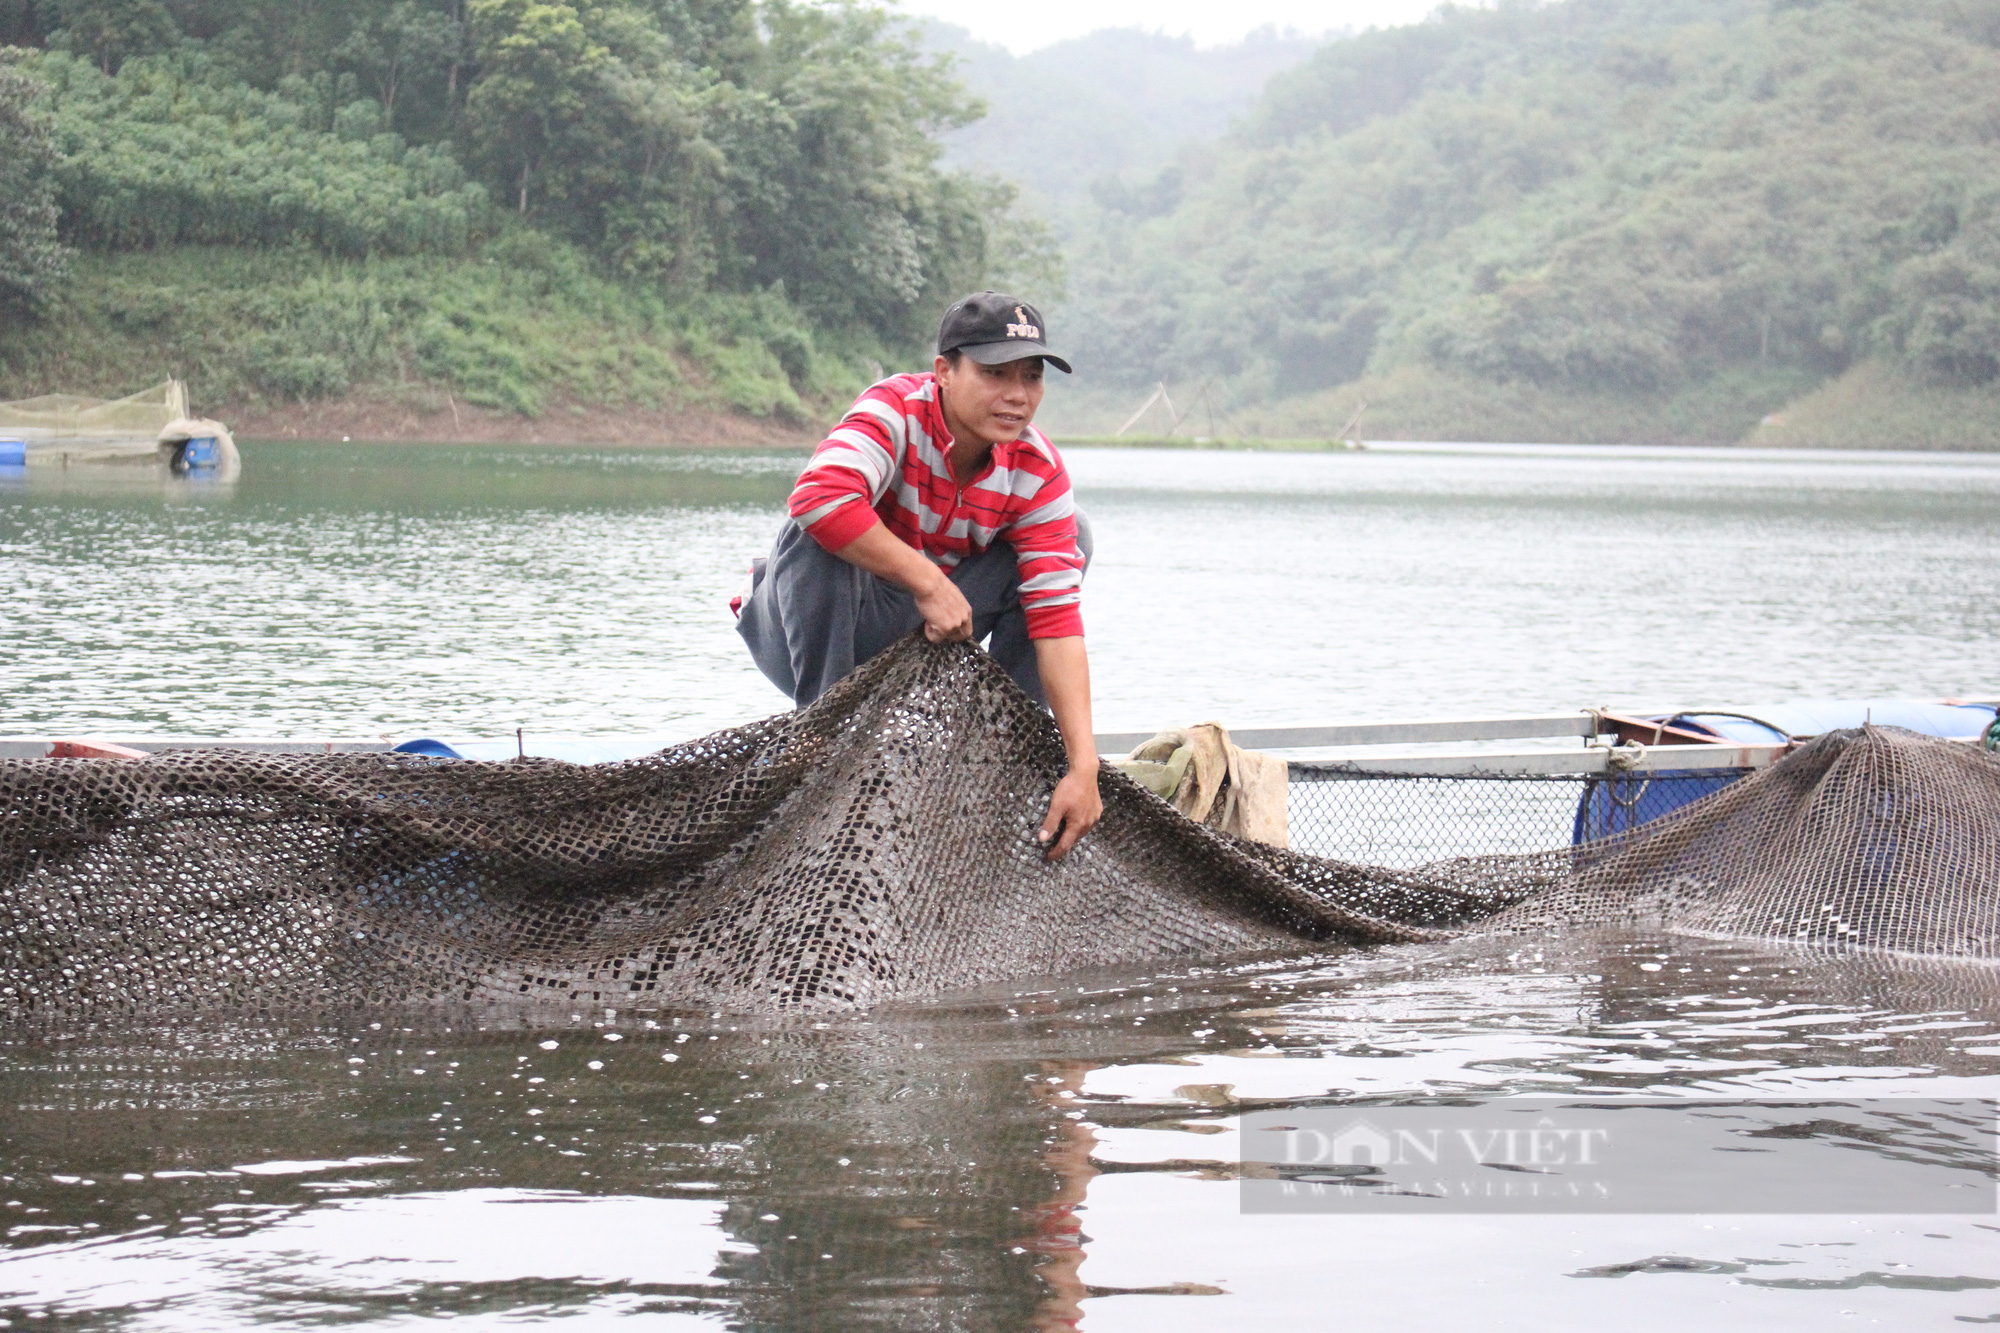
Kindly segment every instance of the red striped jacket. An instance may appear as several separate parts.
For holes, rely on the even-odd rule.
[[[896,374],[866,390],[814,454],[791,494],[790,513],[823,547],[835,552],[864,534],[878,516],[892,534],[946,570],[1004,538],[1015,549],[1029,637],[1040,639],[1082,635],[1080,595],[1083,568],[1069,477],[1058,452],[1041,432],[1030,425],[1019,440],[997,443],[986,466],[961,490],[951,472],[946,452],[953,441],[943,416],[934,374]]]

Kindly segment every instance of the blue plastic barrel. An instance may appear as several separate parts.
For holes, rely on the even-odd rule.
[[[430,738],[418,738],[398,744],[392,748],[392,753],[415,755],[434,758],[459,759],[464,757],[459,751],[440,741]]]
[[[24,440],[10,439],[0,439],[0,467],[26,467],[26,444]]]
[[[213,437],[199,437],[188,439],[182,458],[183,465],[189,468],[216,467],[220,461],[220,451],[217,439]]]
[[[1573,823],[1573,844],[1578,845],[1632,829],[1683,807],[1746,776],[1749,770],[1726,769],[1718,770],[1669,770],[1646,773],[1593,776],[1587,779]]]

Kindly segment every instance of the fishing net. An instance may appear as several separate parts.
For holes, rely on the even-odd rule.
[[[1334,942],[1361,944],[1433,940],[1471,933],[1642,924],[1986,959],[1999,955],[1994,897],[2000,871],[2000,764],[1972,749],[1879,728],[1827,735],[1773,768],[1633,832],[1573,849],[1445,860],[1401,871],[1314,858],[1232,838],[1191,822],[1115,771],[1103,775],[1104,822],[1062,863],[1045,863],[1035,833],[1066,758],[1053,724],[983,652],[910,639],[874,660],[812,706],[624,763],[578,766],[539,759],[490,764],[399,755],[276,755],[223,750],[177,752],[139,760],[0,760],[0,1012],[14,1019],[223,1007],[258,1010],[405,1003],[765,1010],[853,1008],[1017,978]]]
[[[185,385],[170,379],[126,398],[110,400],[58,393],[29,399],[0,402],[0,435],[36,443],[110,444],[125,443],[147,448],[154,445],[161,430],[171,422],[189,416]]]

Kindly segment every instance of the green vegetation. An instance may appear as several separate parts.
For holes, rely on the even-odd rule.
[[[66,253],[56,238],[58,215],[53,177],[57,156],[49,126],[34,104],[39,87],[14,69],[0,64],[0,315],[16,322],[47,301],[64,277]]]
[[[259,247],[304,242],[335,255],[463,253],[476,233],[492,227],[484,188],[468,181],[447,146],[412,147],[383,128],[384,116],[372,100],[334,107],[332,80],[292,83],[289,97],[218,77],[212,60],[194,52],[128,65],[114,78],[87,61],[55,53],[32,63],[47,86],[63,158],[58,170],[66,236],[96,250],[144,249],[187,242]]]
[[[188,377],[210,403],[336,398],[351,392],[433,414],[453,403],[538,415],[556,403],[621,404],[644,409],[709,405],[797,423],[808,418],[808,404],[848,392],[854,371],[822,354],[798,310],[773,294],[668,299],[656,291],[604,277],[581,250],[526,232],[514,231],[461,258],[389,255],[346,261],[304,248],[179,247],[144,253],[84,253],[63,319],[47,321],[9,360],[20,380],[37,384],[91,383],[92,374],[143,378],[164,361]]]
[[[794,420],[851,388],[878,363],[916,356],[949,296],[990,281],[1047,281],[1054,261],[1043,231],[1013,218],[1011,186],[940,167],[936,135],[979,113],[941,63],[879,9],[772,0],[179,0],[0,0],[0,38],[22,48],[0,57],[0,180],[26,177],[0,213],[0,291],[43,315],[0,343],[0,396],[61,386],[104,392],[173,371],[206,403],[318,398],[418,384],[465,401],[531,414],[553,401],[711,406]],[[80,253],[66,288],[49,228],[51,202],[60,208],[59,238]]]
[[[1927,403],[1939,422],[1910,436],[1944,448],[2000,444],[2000,416],[1952,417],[1991,401],[2000,361],[2000,9],[1995,0],[1569,0],[1567,4],[1442,11],[1428,23],[1337,42],[1271,83],[1256,112],[1227,139],[1184,154],[1156,189],[1109,201],[1095,237],[1072,256],[1074,299],[1059,312],[1087,372],[1130,386],[1214,381],[1232,431],[1324,435],[1367,400],[1366,434],[1437,438],[1736,440],[1824,384]]]
[[[1905,448],[1940,449],[2000,449],[2000,381],[1974,386],[1939,385],[1897,374],[1883,362],[1869,361],[1826,383],[1765,420],[1745,442],[1770,447]]]
[[[959,292],[992,283],[1042,295],[1082,374],[1053,388],[1044,419],[1060,434],[1114,429],[1160,380],[1215,438],[1326,439],[1366,404],[1360,434],[1403,438],[2000,445],[2000,0],[1509,0],[1320,46],[1270,36],[1215,52],[1136,32],[1106,32],[1017,58],[936,25],[922,33],[859,0],[0,0],[0,377],[0,397],[61,387],[115,393],[175,372],[207,407],[353,399],[538,415],[556,408],[732,411],[801,425],[826,413],[878,367],[921,360],[938,310]],[[1068,296],[1051,236],[992,171],[1016,180],[1068,243]]]

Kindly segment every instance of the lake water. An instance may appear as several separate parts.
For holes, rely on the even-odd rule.
[[[1049,983],[822,1023],[587,1011],[538,1030],[431,1013],[8,1035],[0,1040],[0,1328],[140,1330],[403,1325],[808,1329],[1635,1328],[1955,1327],[2000,1321],[2000,1217],[1945,1206],[1992,1167],[1926,1163],[1927,1123],[1843,1138],[1859,1097],[2000,1098],[2000,988],[1991,969],[1810,956],[1746,943],[1603,936],[1532,948],[1402,948]],[[1100,543],[1086,592],[1101,725],[1135,729],[1214,716],[1228,723],[1864,695],[1995,696],[2000,676],[2000,459],[1634,450],[1381,450],[1340,456],[1076,451],[1070,460]],[[249,735],[697,734],[782,705],[744,660],[723,603],[774,528],[797,457],[250,444],[234,489],[37,477],[1,485],[0,732]],[[1943,1179],[1933,1211],[1385,1217],[1245,1215],[1234,1176],[1241,1113],[1490,1101],[1534,1094],[1770,1106],[1810,1100],[1812,1128],[1780,1137]]]
[[[1099,541],[1085,601],[1101,729],[1143,729],[1212,717],[1230,724],[1632,705],[1744,704],[1802,697],[1972,694],[2000,687],[2000,455],[1929,457],[1617,449],[1330,454],[1072,450],[1070,462]],[[798,456],[268,444],[247,446],[242,481],[225,493],[178,483],[111,488],[70,477],[0,485],[0,556],[9,586],[0,639],[8,672],[0,730],[279,736],[650,734],[681,739],[772,712],[786,701],[751,668],[725,605],[774,534]]]

